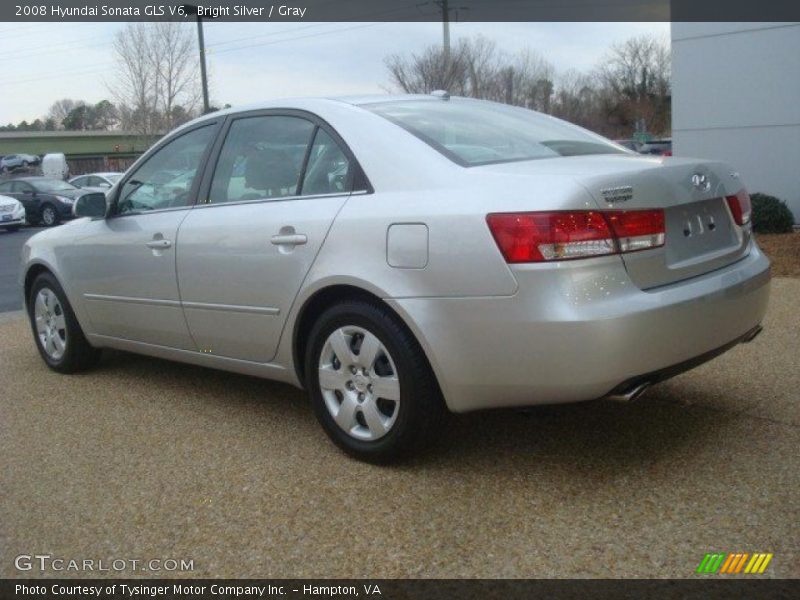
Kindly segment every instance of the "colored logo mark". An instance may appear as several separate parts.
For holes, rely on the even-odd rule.
[[[763,574],[773,557],[773,553],[707,553],[697,568],[696,572],[702,574]]]

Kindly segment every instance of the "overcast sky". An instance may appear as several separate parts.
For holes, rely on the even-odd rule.
[[[440,23],[214,23],[205,23],[212,103],[237,105],[275,97],[383,92],[391,85],[382,59],[393,53],[408,54],[431,44],[441,43],[442,29]],[[124,27],[124,23],[0,23],[0,56],[4,56],[0,82],[0,124],[43,117],[54,100],[67,97],[93,103],[112,96],[108,88],[114,84],[114,69],[111,45],[114,33]],[[460,37],[481,34],[497,42],[499,48],[510,53],[526,48],[539,52],[561,72],[569,69],[586,70],[598,64],[607,48],[612,44],[643,33],[651,33],[669,40],[669,23],[462,23],[451,24],[451,36],[454,42]],[[193,32],[194,24],[184,24]]]

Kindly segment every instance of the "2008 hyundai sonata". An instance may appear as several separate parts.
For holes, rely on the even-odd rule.
[[[107,194],[83,196],[74,207],[78,220],[32,237],[24,248],[21,280],[36,344],[46,364],[65,374],[92,366],[101,348],[114,348],[288,382],[307,388],[317,417],[332,440],[351,454],[372,461],[392,460],[439,433],[444,413],[580,401],[609,396],[629,399],[649,385],[702,362],[757,334],[769,299],[769,264],[751,236],[750,200],[738,175],[722,162],[640,156],[583,129],[527,109],[441,95],[283,101],[213,113],[179,128],[146,153]]]

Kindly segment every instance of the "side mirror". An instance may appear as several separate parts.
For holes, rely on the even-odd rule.
[[[102,218],[106,216],[107,207],[106,196],[102,193],[91,193],[80,196],[73,205],[73,216],[78,217]]]

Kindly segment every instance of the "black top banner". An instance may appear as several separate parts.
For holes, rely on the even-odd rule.
[[[616,22],[693,21],[734,22],[749,21],[773,22],[800,21],[800,0],[617,0],[295,0],[284,3],[274,3],[264,0],[211,1],[188,3],[178,1],[168,2],[141,0],[75,0],[61,1],[3,0],[0,4],[0,21],[36,22],[193,20],[198,17],[223,21],[284,22],[407,22],[442,21],[445,17],[452,21],[489,22]]]

